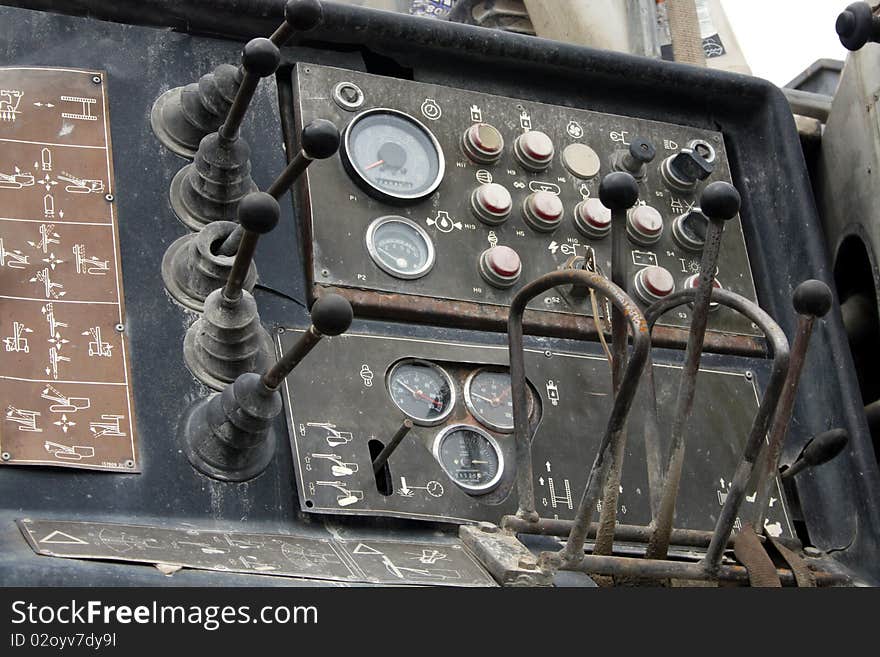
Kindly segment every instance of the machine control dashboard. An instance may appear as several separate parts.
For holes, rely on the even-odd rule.
[[[315,297],[333,288],[351,298],[360,316],[392,312],[409,319],[497,329],[514,295],[523,285],[548,272],[564,268],[585,268],[611,275],[611,213],[597,198],[601,176],[616,169],[630,172],[639,181],[639,203],[627,214],[626,233],[630,254],[627,291],[644,306],[695,283],[708,222],[696,205],[703,181],[731,179],[721,133],[682,126],[549,105],[315,65],[298,64],[293,75],[297,129],[317,118],[328,118],[344,129],[339,155],[311,166],[300,189],[301,220],[309,249],[309,275]],[[593,315],[593,300],[580,289],[557,289],[529,306],[542,314],[529,318],[548,334],[583,334],[585,324],[572,318]],[[720,285],[753,300],[755,291],[739,217],[728,224],[717,276]],[[708,331],[733,338],[734,350],[753,351],[757,332],[751,324],[726,309],[715,309]],[[683,343],[691,319],[686,308],[660,320],[659,342]],[[607,317],[607,308],[597,304],[599,314]]]
[[[310,354],[310,367],[294,370],[284,384],[285,404],[301,509],[306,513],[392,516],[449,522],[497,521],[516,510],[516,462],[507,347],[365,334],[348,333],[319,344]],[[526,349],[528,415],[533,434],[534,484],[539,511],[544,517],[572,519],[609,412],[611,396],[609,366],[604,357],[550,350]],[[696,444],[685,454],[687,477],[678,506],[676,526],[711,531],[721,508],[758,403],[758,387],[751,371],[703,366],[691,425]],[[645,443],[641,438],[649,404],[645,395],[638,397],[628,423],[630,433],[619,501],[619,520],[630,525],[651,522],[651,492]],[[657,362],[654,368],[662,427],[669,427],[681,366]],[[766,526],[778,535],[793,536],[784,496],[776,484]],[[407,419],[413,424],[384,467],[374,473],[373,462]],[[279,354],[289,351],[304,331],[284,328],[276,337]]]

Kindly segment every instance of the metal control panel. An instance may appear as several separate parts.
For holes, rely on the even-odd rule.
[[[392,516],[452,522],[492,521],[516,511],[515,452],[506,347],[360,334],[346,334],[320,343],[310,354],[310,367],[295,370],[284,384],[285,401],[301,509],[308,513]],[[530,391],[530,421],[534,429],[532,449],[537,503],[542,516],[572,519],[607,420],[611,402],[609,365],[602,356],[526,349],[526,369]],[[758,404],[758,391],[751,371],[703,367],[691,424],[694,446],[685,456],[687,476],[676,514],[676,527],[711,531],[718,516]],[[620,522],[645,525],[651,521],[650,489],[644,431],[647,403],[644,383],[628,424],[630,435],[619,500]],[[667,436],[681,367],[657,363],[654,368],[663,434]],[[379,474],[373,473],[372,461],[408,417],[414,425]],[[794,535],[778,483],[767,523],[770,531]],[[278,334],[278,348],[284,353],[303,332],[289,328]]]
[[[597,199],[600,178],[615,169],[634,168],[640,191],[638,205],[629,212],[627,226],[630,254],[627,291],[644,306],[692,283],[698,270],[705,218],[695,211],[702,180],[682,181],[676,156],[696,155],[705,180],[731,180],[722,134],[689,127],[580,110],[301,63],[294,70],[295,108],[298,129],[315,118],[328,118],[345,130],[339,156],[312,164],[300,198],[310,280],[317,297],[329,288],[340,290],[354,302],[359,315],[395,315],[419,321],[500,329],[512,298],[523,285],[552,270],[568,267],[595,269],[610,275],[611,257],[610,215]],[[535,301],[527,324],[547,335],[585,334],[596,327],[582,318],[592,315],[593,300],[580,290],[558,289]],[[755,300],[755,289],[739,217],[728,223],[717,277],[723,287]],[[733,312],[718,308],[710,320],[710,347],[744,351],[756,350],[756,328]],[[691,318],[686,308],[661,319],[656,342],[682,344]],[[607,316],[600,299],[599,314]]]

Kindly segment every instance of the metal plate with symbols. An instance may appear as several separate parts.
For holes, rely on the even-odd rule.
[[[350,178],[339,156],[311,165],[301,197],[314,294],[319,295],[326,286],[340,290],[355,301],[361,315],[396,311],[408,319],[502,329],[507,307],[519,288],[543,274],[562,267],[574,257],[590,257],[603,272],[610,273],[611,238],[588,239],[574,227],[575,204],[597,194],[601,177],[612,170],[612,160],[636,135],[650,139],[658,153],[640,187],[640,203],[652,206],[663,215],[663,237],[650,247],[630,243],[629,292],[634,293],[633,277],[642,267],[658,265],[670,270],[680,290],[686,279],[699,271],[699,254],[684,250],[672,239],[672,220],[696,205],[696,196],[669,191],[660,176],[660,162],[693,139],[704,139],[716,149],[717,161],[711,180],[731,180],[721,133],[509,98],[301,63],[295,70],[297,128],[316,118],[328,118],[343,128],[360,112],[381,106],[405,112],[425,125],[436,137],[446,159],[446,174],[437,191],[422,201],[396,206],[373,198]],[[425,229],[436,250],[436,263],[426,276],[404,281],[385,272],[371,260],[363,239],[370,222],[384,215],[402,215]],[[727,223],[717,276],[725,288],[755,300],[755,290],[739,217]],[[571,315],[592,315],[589,297],[577,297],[568,289],[560,289],[535,300],[529,308],[550,313],[537,320],[546,335],[583,334],[584,328]],[[482,252],[496,243],[516,250],[522,263],[522,276],[512,288],[497,289],[481,278],[477,265]],[[755,351],[756,329],[745,319],[722,307],[711,314],[709,348],[721,347],[716,339],[727,340],[724,350]],[[460,142],[466,129],[479,120],[495,125],[506,143],[501,159],[494,165],[474,164],[464,153]],[[469,200],[476,187],[489,180],[502,185],[511,193],[513,211],[504,223],[492,227],[476,219]],[[527,129],[541,130],[552,138],[556,154],[550,167],[539,174],[526,171],[513,156],[513,140]],[[528,195],[539,190],[552,191],[562,200],[566,213],[558,228],[550,233],[535,232],[523,219],[521,206]],[[599,174],[586,181],[573,176],[562,163],[562,149],[573,143],[589,145],[599,155]],[[690,319],[688,307],[668,314],[658,324],[658,343],[683,344]],[[333,89],[343,80],[357,85],[364,92],[364,103],[354,111],[344,109],[332,99]]]
[[[0,260],[0,326],[3,356],[0,360],[0,396],[4,406],[0,423],[0,464],[46,465],[132,472],[138,470],[136,438],[128,370],[121,269],[105,75],[102,71],[42,68],[0,68]]]
[[[356,538],[344,539],[317,534],[305,535],[250,533],[95,522],[22,519],[17,522],[27,542],[36,553],[46,556],[80,559],[96,559],[230,572],[385,585],[424,585],[468,587],[490,587],[496,584],[456,538],[421,542],[389,540],[366,535]]]
[[[485,365],[507,365],[507,347],[467,344],[371,335],[347,334],[320,342],[309,355],[309,366],[295,369],[285,382],[284,393],[301,508],[306,512],[389,516],[457,522],[480,520],[494,522],[516,510],[514,437],[486,428],[470,414],[462,398],[462,388],[469,373]],[[543,516],[572,519],[611,408],[609,367],[604,357],[526,349],[526,373],[536,401],[532,424],[536,426],[532,448],[537,503]],[[676,527],[713,530],[758,404],[758,390],[750,372],[703,367],[700,374],[682,485],[676,512]],[[405,357],[432,361],[449,372],[455,387],[455,408],[441,425],[414,427],[389,459],[391,490],[380,492],[372,469],[370,440],[386,443],[405,419],[389,397],[385,377],[392,366]],[[500,447],[505,465],[500,484],[486,495],[470,495],[449,478],[430,450],[434,440],[444,427],[468,423],[489,432]],[[630,431],[620,499],[620,521],[627,524],[648,524],[651,518],[644,436],[644,389],[634,405],[628,424]],[[655,366],[662,433],[668,432],[680,367],[657,362]],[[791,537],[792,529],[778,486],[768,518],[769,531]],[[283,353],[293,344],[302,331],[290,329],[279,334],[279,346]]]

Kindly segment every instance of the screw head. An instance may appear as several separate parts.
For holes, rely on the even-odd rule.
[[[12,458],[10,453],[8,452],[2,452],[4,453],[0,454],[0,459],[1,457],[3,461],[8,461]]]
[[[115,199],[114,195],[109,193],[104,196],[105,200],[109,202],[113,202]]]
[[[125,325],[122,323],[117,323],[114,328],[117,332],[122,333],[125,329]]]
[[[102,80],[101,76],[99,75],[94,75],[92,78],[92,82],[96,84],[101,84]]]

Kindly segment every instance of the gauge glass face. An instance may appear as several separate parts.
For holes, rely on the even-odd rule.
[[[487,492],[495,487],[500,480],[503,469],[503,458],[500,450],[494,439],[484,431],[476,427],[465,425],[456,425],[447,428],[438,435],[434,449],[435,456],[450,478],[459,486],[470,491]]]
[[[377,219],[369,226],[366,237],[367,247],[371,257],[380,268],[397,278],[410,279],[418,278],[428,273],[434,264],[435,252],[429,236],[415,223],[403,217],[388,216]]]
[[[467,380],[464,391],[466,405],[473,416],[481,423],[494,430],[507,433],[512,432],[514,428],[513,405],[510,374],[506,369],[484,368],[474,372]],[[529,416],[531,416],[533,401],[531,393],[527,390],[528,410]]]
[[[417,423],[427,425],[439,424],[451,413],[454,403],[454,387],[449,375],[436,364],[419,360],[407,360],[399,363],[389,372],[387,385],[392,400],[399,409]]]
[[[430,131],[414,118],[401,112],[383,109],[365,111],[353,120],[344,135],[344,160],[351,175],[372,195],[384,200],[414,201],[422,199],[434,192],[442,180],[445,166],[443,154],[436,139]]]

